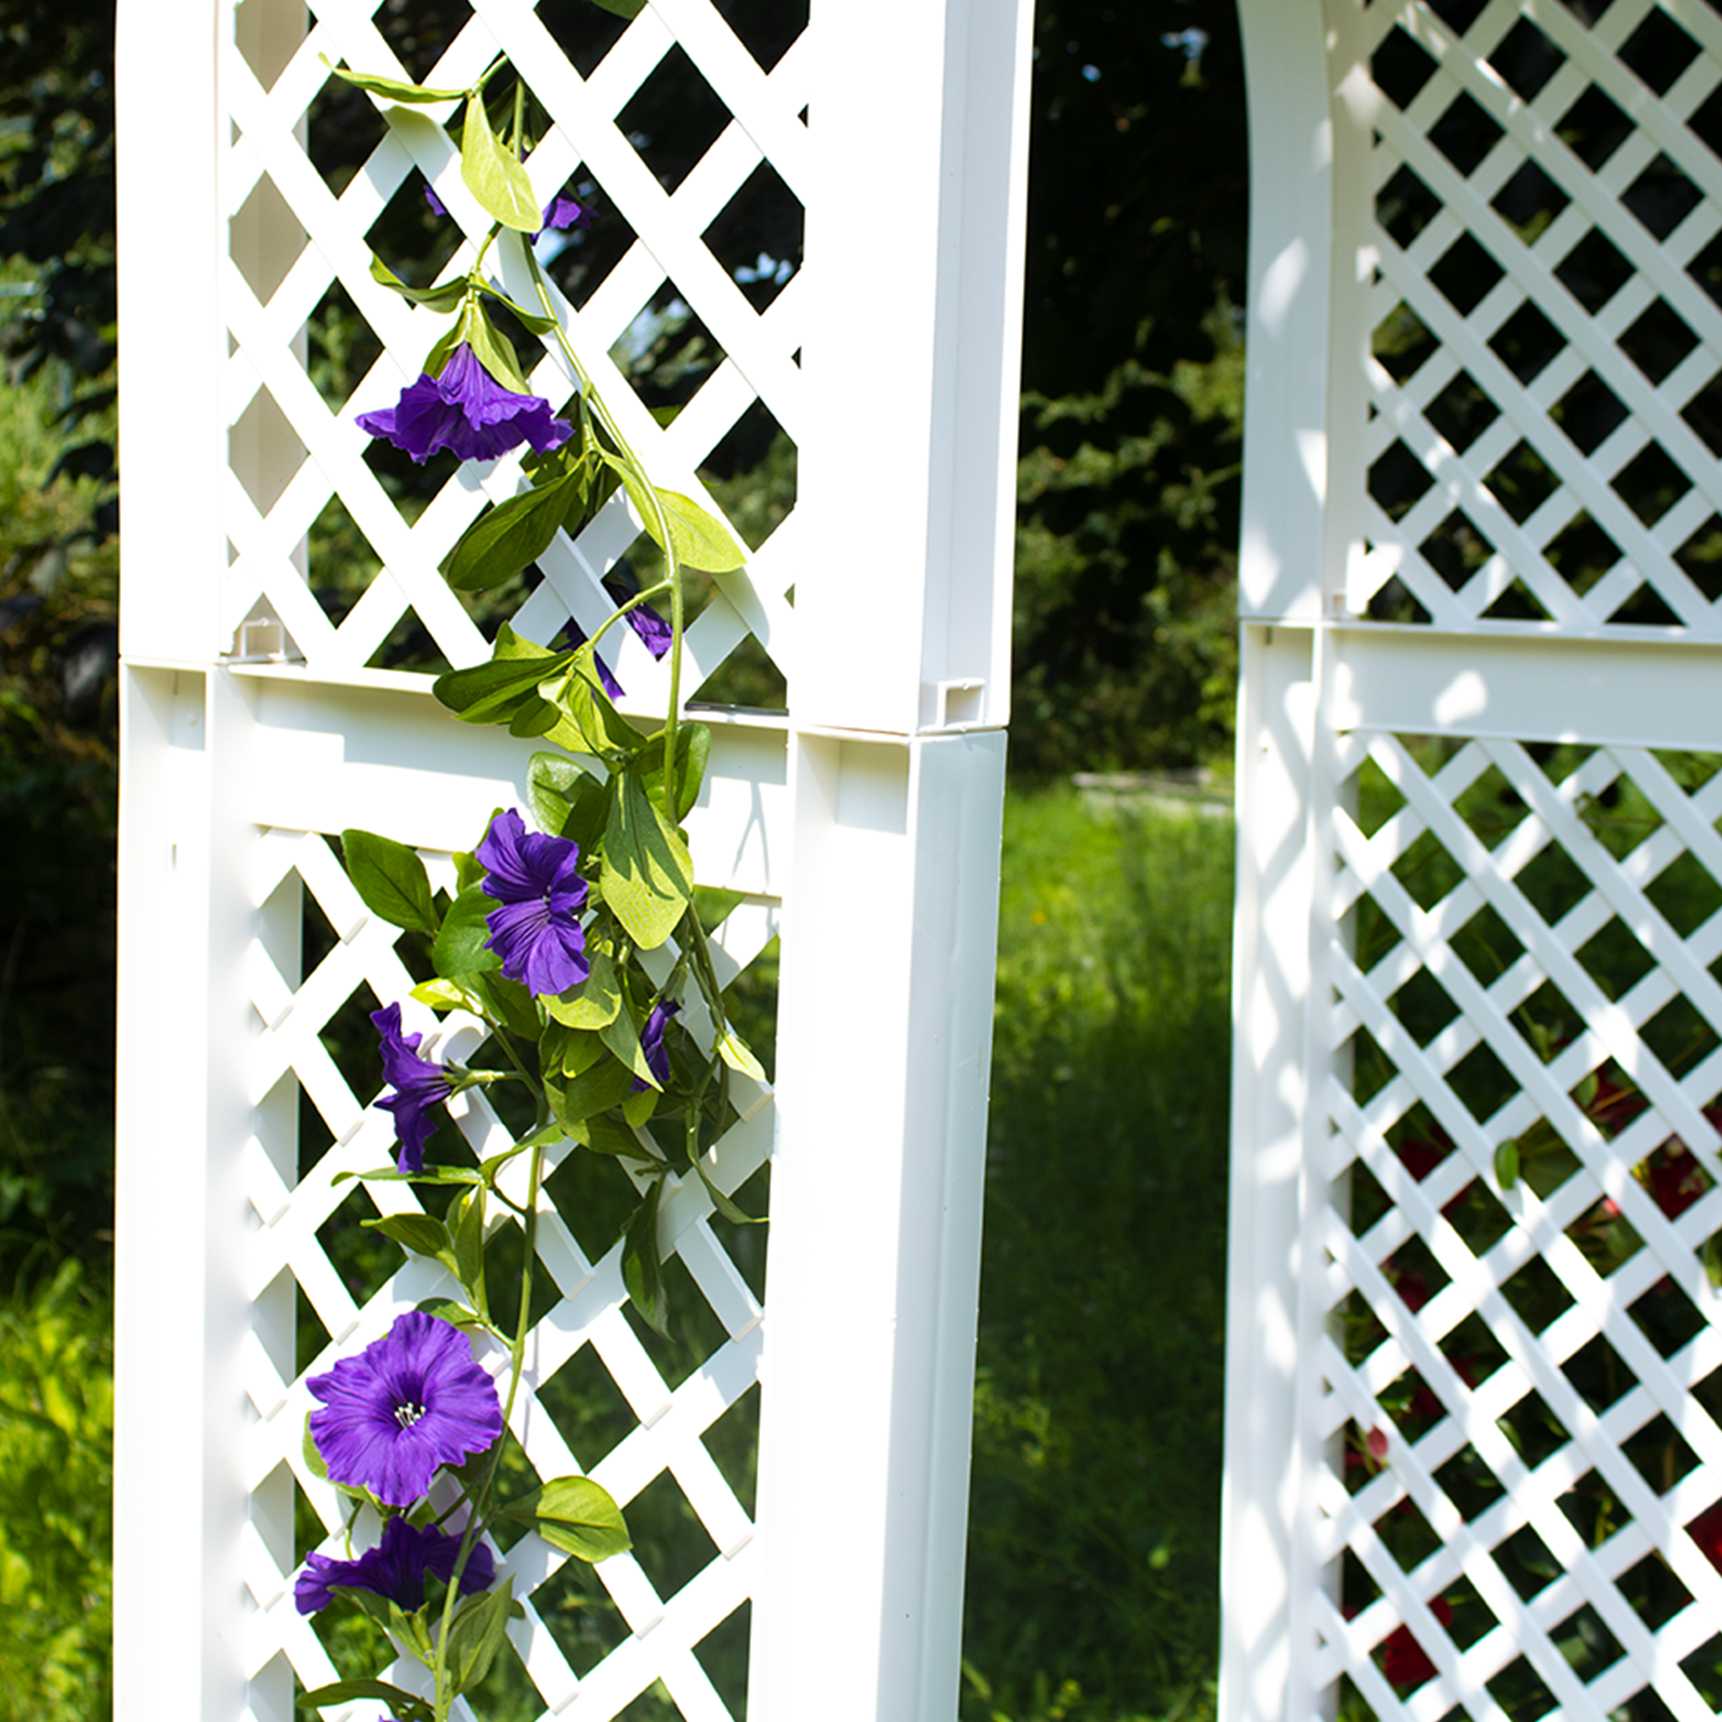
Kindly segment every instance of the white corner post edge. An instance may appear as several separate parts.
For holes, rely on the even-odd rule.
[[[1297,1273],[1307,1147],[1303,1079],[1311,998],[1314,868],[1309,815],[1315,720],[1311,625],[1321,618],[1330,569],[1344,567],[1331,541],[1329,399],[1332,390],[1333,144],[1320,0],[1239,0],[1249,95],[1251,207],[1244,484],[1239,581],[1243,628],[1237,744],[1237,891],[1235,917],[1224,1483],[1222,1495],[1220,1716],[1223,1722],[1279,1722],[1317,1714],[1298,1628],[1303,1454],[1299,1361],[1306,1347]]]
[[[793,844],[786,895],[758,1510],[762,1569],[754,1618],[750,1716],[764,1722],[951,1722],[957,1703],[1007,701],[1030,12],[1027,0],[855,6],[813,0],[819,60],[810,120],[820,181],[808,215],[808,267],[818,274],[804,361],[820,414],[801,469],[818,558],[799,584],[791,749]],[[879,267],[879,187],[891,185],[892,264]],[[896,91],[884,125],[879,90]]]

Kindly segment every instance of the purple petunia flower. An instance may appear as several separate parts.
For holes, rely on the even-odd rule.
[[[588,637],[577,621],[571,617],[552,643],[555,650],[574,650],[587,642]],[[624,692],[601,655],[594,653],[594,661],[601,686],[612,700],[618,700],[624,697]]]
[[[469,1340],[453,1325],[418,1311],[400,1315],[388,1334],[353,1357],[340,1359],[329,1373],[307,1379],[307,1388],[323,1404],[309,1418],[310,1433],[333,1481],[367,1489],[387,1505],[408,1506],[424,1495],[438,1467],[457,1464],[489,1447],[502,1434],[502,1418],[495,1384],[474,1359]]]
[[[454,1085],[446,1069],[417,1055],[421,1034],[403,1035],[398,1002],[371,1014],[371,1020],[379,1035],[385,1082],[396,1091],[379,1098],[374,1104],[393,1113],[398,1141],[397,1171],[416,1173],[422,1170],[425,1145],[436,1127],[434,1109],[448,1098]]]
[[[640,1043],[649,1068],[660,1084],[667,1084],[671,1073],[669,1055],[664,1043],[665,1030],[670,1019],[679,1013],[679,1005],[673,1000],[661,999],[652,1009],[640,1034]],[[642,1078],[634,1077],[632,1084],[633,1091],[643,1090],[648,1086]]]
[[[566,230],[589,227],[593,221],[590,213],[581,203],[559,191],[542,210],[542,227],[531,237],[535,239],[547,228]],[[424,189],[424,198],[433,213],[446,219],[449,212],[432,186],[427,183]]]
[[[467,342],[456,346],[437,378],[426,373],[402,392],[396,407],[360,415],[356,422],[372,436],[388,440],[420,464],[445,448],[461,459],[492,460],[525,441],[541,454],[557,448],[572,435],[572,424],[554,416],[548,402],[541,397],[509,391],[485,369]]]
[[[312,1552],[295,1584],[295,1603],[301,1615],[318,1612],[332,1601],[334,1587],[360,1588],[391,1600],[410,1613],[425,1601],[425,1577],[432,1573],[447,1583],[452,1576],[461,1539],[431,1526],[419,1529],[397,1516],[385,1523],[380,1543],[357,1558],[346,1562]],[[467,1595],[488,1587],[495,1578],[494,1556],[482,1541],[475,1541],[462,1574],[459,1590]]]
[[[524,983],[532,994],[558,994],[586,980],[590,971],[579,914],[587,898],[587,882],[577,873],[578,845],[572,840],[526,831],[520,813],[510,809],[496,816],[474,855],[487,871],[482,890],[502,905],[486,917],[490,935],[485,944],[503,959],[503,975]]]

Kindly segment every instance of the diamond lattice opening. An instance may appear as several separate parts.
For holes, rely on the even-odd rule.
[[[803,251],[804,215],[801,204],[769,161],[762,161],[703,233],[708,248],[739,285],[757,311],[765,311],[799,267]]]
[[[1632,121],[1600,87],[1593,84],[1569,108],[1556,127],[1556,135],[1595,173],[1636,129]]]
[[[266,385],[261,384],[229,434],[229,464],[261,516],[268,516],[307,457],[308,451]]]
[[[1409,248],[1441,210],[1441,202],[1409,167],[1401,165],[1377,194],[1376,214],[1379,224],[1402,249]]]
[[[1612,487],[1645,525],[1653,525],[1671,510],[1692,488],[1692,481],[1660,446],[1652,443],[1611,480]]]
[[[617,124],[667,193],[674,192],[731,121],[731,113],[678,42],[668,52],[617,116]]]
[[[1372,80],[1380,91],[1401,110],[1406,109],[1435,74],[1436,63],[1432,56],[1414,40],[1405,28],[1396,24],[1383,38],[1370,63]]]
[[[309,234],[268,173],[263,173],[232,219],[231,254],[239,271],[261,304],[267,305],[309,242]]]
[[[726,355],[673,282],[666,279],[611,346],[610,357],[659,423],[669,425],[723,361]]]
[[[1616,395],[1594,372],[1588,372],[1552,408],[1551,416],[1579,450],[1587,456],[1592,455],[1628,418],[1628,411]]]
[[[1530,19],[1520,18],[1488,55],[1489,62],[1513,91],[1526,102],[1530,102],[1566,63],[1567,56]]]
[[[1418,546],[1419,554],[1453,592],[1461,591],[1495,554],[1495,546],[1480,533],[1462,510],[1454,509]]]
[[[1438,348],[1435,338],[1410,306],[1402,302],[1373,331],[1370,351],[1397,384],[1403,385]]]
[[[1619,48],[1617,56],[1659,95],[1666,94],[1700,51],[1697,43],[1660,6],[1652,6],[1642,23]]]
[[[1523,243],[1532,245],[1570,204],[1571,199],[1536,162],[1527,160],[1506,182],[1491,201],[1491,206],[1514,228]]]
[[[1404,443],[1396,440],[1368,469],[1368,492],[1392,520],[1401,520],[1433,486],[1434,480],[1422,463]]]
[[[1555,269],[1555,275],[1590,314],[1597,314],[1634,275],[1634,267],[1599,228],[1594,228],[1575,245]]]
[[[809,16],[809,0],[716,0],[717,9],[765,70],[771,71],[806,28]]]
[[[1509,317],[1489,340],[1489,346],[1521,382],[1529,382],[1567,345],[1566,339],[1549,319],[1534,305],[1527,302]]]
[[[1504,134],[1501,127],[1469,94],[1461,94],[1446,110],[1428,133],[1429,140],[1467,179],[1491,152]]]
[[[1460,313],[1467,316],[1503,278],[1505,271],[1471,234],[1465,232],[1450,246],[1429,272],[1428,278]]]
[[[1668,155],[1659,154],[1622,194],[1621,203],[1659,240],[1666,240],[1703,201],[1703,192]]]

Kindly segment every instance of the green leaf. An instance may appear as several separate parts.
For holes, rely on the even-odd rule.
[[[471,1297],[476,1309],[482,1313],[489,1311],[485,1281],[485,1257],[484,1194],[482,1185],[455,1201],[451,1229],[456,1277]]]
[[[635,1077],[647,1083],[651,1089],[661,1089],[662,1085],[652,1071],[641,1046],[638,1030],[630,1013],[623,1009],[600,1029],[600,1038],[613,1055],[630,1069]]]
[[[420,984],[413,989],[410,996],[413,1000],[439,1010],[463,1009],[478,1015],[482,1011],[482,1003],[474,994],[454,981],[438,977]]]
[[[632,1090],[633,1072],[608,1054],[562,1085],[547,1080],[547,1093],[558,1118],[577,1137],[584,1138],[585,1132],[578,1128],[587,1120],[620,1104]]]
[[[659,1156],[643,1145],[635,1133],[612,1114],[593,1116],[586,1121],[587,1145],[592,1151],[651,1164],[659,1164]],[[631,1095],[623,1104],[624,1116],[636,1100],[649,1099],[655,1104],[658,1098],[656,1091],[649,1089]]]
[[[302,1455],[311,1474],[319,1479],[328,1480],[329,1475],[326,1463],[312,1436],[310,1425],[310,1413],[307,1412],[302,1441]]]
[[[389,1166],[361,1172],[344,1171],[335,1174],[330,1183],[338,1184],[349,1179],[364,1181],[385,1181],[434,1185],[470,1185],[482,1181],[479,1174],[471,1168],[443,1166],[427,1166],[416,1172],[403,1172]]]
[[[646,0],[592,0],[593,3],[610,14],[629,20],[637,17],[644,7]]]
[[[463,180],[481,205],[504,226],[532,235],[543,225],[543,216],[524,165],[502,146],[491,126],[482,94],[467,101],[461,148]]]
[[[685,566],[715,573],[731,572],[744,566],[746,557],[727,528],[692,499],[673,491],[656,489],[655,494],[668,526],[676,557]],[[606,460],[615,469],[646,532],[660,548],[664,547],[663,533],[650,491],[631,467],[614,456],[606,455]]]
[[[693,895],[693,905],[703,928],[708,932],[715,930],[746,898],[745,893],[710,886],[696,886]]]
[[[750,1216],[715,1184],[700,1161],[695,1160],[693,1164],[717,1212],[725,1219],[734,1224],[741,1225],[764,1224],[764,1216]]]
[[[362,1221],[363,1226],[380,1232],[410,1252],[441,1261],[453,1269],[455,1261],[453,1240],[447,1226],[440,1220],[426,1214],[396,1214]]]
[[[660,1090],[654,1085],[631,1093],[622,1104],[623,1115],[628,1125],[637,1129],[643,1127],[655,1113],[661,1096]]]
[[[533,999],[521,984],[504,978],[498,973],[482,973],[468,976],[469,983],[484,1001],[489,1015],[516,1036],[529,1041],[536,1041],[542,1029],[542,1023]]]
[[[568,492],[580,480],[582,469],[509,499],[485,512],[465,531],[442,566],[449,586],[460,591],[483,591],[500,585],[538,559],[553,541],[568,507]]]
[[[766,1081],[766,1073],[758,1060],[733,1027],[727,1025],[716,1037],[715,1048],[726,1065],[741,1074],[761,1082]]]
[[[543,335],[552,332],[557,326],[556,318],[537,312],[529,311],[508,295],[487,281],[480,279],[477,284],[478,290],[486,296],[500,303],[533,334]]]
[[[633,1544],[621,1512],[610,1493],[587,1477],[570,1475],[544,1483],[535,1503],[539,1534],[555,1547],[591,1564],[628,1551]]]
[[[540,693],[563,712],[579,735],[581,750],[599,756],[636,750],[644,740],[640,732],[619,713],[601,685],[591,644],[578,648],[567,668],[555,676],[548,675],[540,685]]]
[[[373,278],[412,303],[443,312],[453,310],[466,296],[470,289],[468,281],[463,277],[428,289],[413,288],[396,275],[381,258],[373,254],[370,269]]]
[[[401,1722],[419,1722],[432,1714],[427,1705],[415,1695],[389,1683],[373,1679],[358,1679],[333,1683],[301,1694],[300,1703],[309,1708],[317,1709],[362,1699],[383,1700],[396,1710]]]
[[[542,752],[532,755],[528,765],[526,788],[528,806],[541,829],[553,836],[574,836],[584,854],[589,843],[570,829],[573,825],[590,826],[592,805],[608,811],[604,786],[579,763],[560,754]],[[601,811],[592,830],[593,840],[602,830],[603,816]]]
[[[424,863],[412,848],[361,829],[342,832],[342,844],[347,874],[366,906],[389,923],[406,929],[435,934],[438,926]]]
[[[468,723],[508,723],[520,706],[537,697],[538,683],[562,672],[573,662],[574,653],[555,653],[517,635],[508,624],[501,625],[490,661],[438,677],[433,690],[438,700]]]
[[[1515,1187],[1520,1175],[1520,1157],[1517,1141],[1508,1139],[1497,1146],[1494,1156],[1494,1168],[1498,1183],[1504,1192]]]
[[[490,1331],[488,1324],[477,1312],[458,1302],[446,1299],[427,1299],[414,1306],[417,1312],[426,1314],[455,1326],[470,1336],[484,1335]]]
[[[574,1031],[558,1023],[552,1023],[540,1041],[540,1054],[545,1070],[566,1077],[575,1077],[590,1068],[604,1056],[604,1049],[595,1031]]]
[[[624,1283],[638,1313],[654,1330],[667,1335],[667,1312],[657,1235],[658,1212],[663,1188],[662,1179],[656,1179],[630,1221],[625,1234],[622,1264]]]
[[[433,943],[432,962],[440,977],[450,979],[501,970],[501,959],[483,942],[490,936],[485,918],[498,907],[497,901],[485,894],[481,884],[462,891],[451,906]]]
[[[467,96],[468,91],[431,88],[392,78],[361,73],[331,64],[324,56],[324,62],[336,76],[350,84],[391,101],[414,105],[425,105],[460,99]]]
[[[692,865],[686,843],[650,799],[639,775],[627,770],[614,781],[610,813],[603,840],[605,865],[601,877],[602,895],[639,949],[650,950],[662,945],[674,931],[692,897]]]
[[[706,771],[711,749],[711,732],[709,726],[695,721],[678,726],[676,749],[676,774],[678,802],[675,818],[679,822],[694,807]],[[647,767],[642,776],[649,797],[660,809],[665,806],[662,763],[663,731],[648,738],[642,753],[642,761]]]
[[[511,1576],[505,1585],[470,1598],[456,1615],[448,1637],[447,1664],[455,1693],[467,1692],[483,1680],[504,1640],[512,1602],[513,1581]]]
[[[741,568],[746,562],[746,552],[740,548],[727,527],[690,498],[680,493],[659,489],[658,496],[667,516],[676,553],[683,565],[713,573],[730,572]]]
[[[559,1023],[577,1030],[604,1030],[616,1020],[621,1010],[622,999],[620,987],[611,959],[601,951],[590,951],[590,975],[584,983],[558,997],[547,996],[542,1000],[549,1015]]]

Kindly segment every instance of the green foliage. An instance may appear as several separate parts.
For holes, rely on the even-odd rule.
[[[1175,812],[1094,811],[1068,792],[1017,795],[1007,804],[965,1634],[964,1722],[1134,1722],[1212,1717],[1216,1658],[1232,854],[1231,821]]]
[[[84,1722],[108,1714],[111,1702],[109,1659],[111,1588],[109,1557],[112,1428],[112,1351],[107,1300],[92,1292],[78,1263],[66,1260],[50,1278],[22,1285],[0,1303],[0,1599],[7,1627],[0,1635],[0,1722]]]
[[[1014,763],[1037,770],[1200,761],[1229,748],[1235,667],[1233,610],[1241,440],[1246,134],[1234,0],[1190,0],[1174,9],[1050,0],[1038,7],[1016,576]]]

